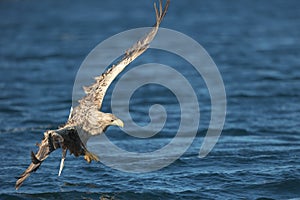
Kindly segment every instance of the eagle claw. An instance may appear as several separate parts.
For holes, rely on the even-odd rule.
[[[88,151],[86,151],[84,157],[85,160],[89,163],[93,162],[91,161],[93,160],[97,162],[101,161],[100,160],[99,157],[95,154]]]
[[[93,153],[89,152],[90,151],[85,151],[84,159],[89,163],[91,163],[92,159],[93,160],[97,162],[100,161],[99,157]]]

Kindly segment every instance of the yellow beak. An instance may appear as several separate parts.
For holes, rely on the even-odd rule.
[[[124,124],[122,120],[118,119],[115,120],[110,124],[113,125],[121,127],[124,127]]]

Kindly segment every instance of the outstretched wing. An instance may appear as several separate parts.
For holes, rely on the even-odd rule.
[[[63,140],[62,136],[61,136],[57,134],[54,135],[50,134],[46,134],[44,138],[40,144],[38,144],[39,148],[38,152],[35,155],[32,151],[31,154],[31,159],[32,161],[28,168],[23,172],[23,174],[19,176],[15,186],[16,190],[20,187],[27,177],[29,177],[31,173],[37,170],[45,159],[49,156],[50,153],[60,147],[57,141]]]
[[[140,55],[148,49],[150,43],[155,36],[158,30],[159,26],[165,15],[167,11],[169,4],[170,0],[167,0],[166,4],[164,8],[162,8],[162,0],[160,0],[159,5],[159,10],[154,2],[154,6],[156,14],[156,22],[150,32],[144,37],[135,43],[132,47],[127,50],[120,61],[115,65],[110,68],[104,73],[102,75],[95,78],[95,82],[89,87],[84,87],[85,92],[86,96],[79,100],[80,106],[87,107],[95,107],[99,110],[101,108],[103,99],[108,88],[117,75],[123,71],[125,67],[138,57]]]
[[[31,173],[36,171],[40,167],[42,163],[50,154],[52,152],[59,148],[63,148],[63,160],[67,150],[69,150],[70,154],[74,154],[76,157],[81,155],[85,155],[86,149],[82,143],[80,138],[76,130],[71,128],[62,128],[54,131],[48,131],[44,134],[44,138],[39,145],[38,143],[39,149],[35,155],[32,151],[31,154],[31,163],[27,169],[19,176],[15,186],[16,190],[20,187],[25,180],[29,177]],[[62,169],[63,165],[61,165],[60,170],[60,174]]]

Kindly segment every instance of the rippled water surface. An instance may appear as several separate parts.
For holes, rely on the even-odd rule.
[[[169,10],[161,27],[177,30],[193,38],[203,46],[215,61],[223,78],[227,95],[227,114],[225,126],[219,141],[213,150],[206,158],[198,159],[198,153],[210,120],[210,98],[204,81],[193,75],[194,71],[186,61],[168,53],[151,50],[147,52],[130,65],[129,69],[140,64],[153,62],[167,64],[181,71],[192,84],[197,92],[201,113],[200,127],[192,145],[180,158],[170,165],[158,171],[137,174],[127,173],[110,168],[100,162],[88,164],[81,158],[68,156],[62,176],[57,176],[60,159],[60,151],[55,152],[45,161],[40,169],[30,177],[18,191],[14,190],[15,178],[30,164],[30,150],[36,151],[35,143],[41,140],[45,130],[57,127],[66,121],[72,101],[72,87],[80,65],[88,53],[100,42],[113,35],[128,29],[152,25],[154,21],[154,14],[151,1],[67,1],[0,1],[0,89],[0,150],[1,154],[0,171],[0,199],[97,199],[106,197],[110,199],[283,199],[300,198],[300,125],[299,121],[300,117],[300,4],[298,0],[246,1],[232,0],[224,1],[192,0],[188,1],[172,0]],[[141,88],[133,95],[130,108],[133,119],[140,125],[146,125],[149,121],[148,111],[150,106],[157,103],[164,105],[168,113],[168,118],[162,131],[152,138],[138,139],[127,135],[117,128],[111,126],[105,134],[117,145],[130,151],[149,152],[158,149],[169,143],[176,133],[180,116],[180,108],[173,94],[165,88],[153,85]],[[103,110],[110,112],[109,102],[111,94],[109,89]],[[147,71],[154,75],[160,72]]]

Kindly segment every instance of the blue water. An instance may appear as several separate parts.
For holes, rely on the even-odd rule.
[[[45,161],[40,169],[30,177],[18,191],[14,191],[15,177],[23,172],[30,162],[30,150],[36,150],[35,143],[40,141],[45,130],[57,127],[66,121],[72,100],[72,89],[77,71],[84,58],[98,43],[111,36],[127,29],[153,25],[154,19],[151,1],[65,1],[0,1],[0,89],[0,150],[1,156],[0,169],[0,199],[97,199],[106,197],[110,199],[283,199],[300,198],[300,119],[300,3],[296,0],[284,0],[261,1],[245,0],[187,1],[171,0],[171,6],[161,27],[173,29],[188,35],[200,43],[216,62],[224,81],[227,95],[227,114],[225,126],[219,141],[211,153],[201,160],[197,156],[210,119],[210,109],[209,96],[204,81],[195,87],[201,88],[198,95],[201,108],[201,123],[197,136],[188,151],[179,159],[168,167],[149,173],[133,174],[115,170],[100,163],[87,164],[83,159],[68,156],[65,168],[61,177],[57,177],[60,157],[60,151],[55,152]],[[145,147],[140,151],[152,151],[168,143],[173,136],[178,124],[179,112],[173,95],[164,95],[147,92],[147,87],[133,95],[135,103],[132,114],[137,123],[145,124],[149,123],[148,112],[149,105],[158,102],[176,108],[169,116],[161,135],[150,139],[138,140],[128,136],[117,128],[110,128],[106,134],[116,142],[134,151],[137,145]],[[144,61],[156,62],[161,60],[179,68],[184,64],[182,60],[176,60],[170,55],[160,56],[149,51],[135,62],[140,65]],[[103,109],[109,112],[109,106],[105,105]],[[186,67],[185,73],[189,74],[190,67]],[[154,148],[149,143],[157,144]]]

